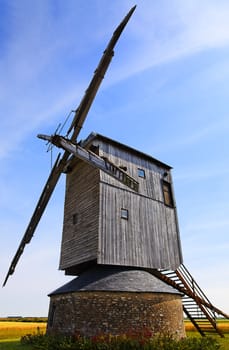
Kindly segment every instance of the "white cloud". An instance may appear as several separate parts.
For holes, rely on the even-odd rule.
[[[228,20],[229,14],[229,4],[226,2],[206,1],[194,1],[190,2],[177,0],[172,2],[168,5],[167,1],[162,1],[157,4],[146,1],[140,3],[133,18],[133,22],[128,30],[129,40],[133,41],[133,46],[131,52],[126,51],[125,53],[128,57],[124,66],[117,68],[118,73],[115,73],[116,79],[121,79],[150,68],[156,65],[166,63],[173,60],[178,60],[185,56],[194,54],[207,49],[212,49],[229,45],[229,24]],[[125,44],[122,48],[125,49]]]
[[[229,9],[229,4],[224,1],[200,1],[182,2],[183,6],[181,6],[178,11],[181,19],[185,26],[184,34],[182,35],[185,40],[193,50],[198,49],[212,48],[221,46],[228,45],[229,41],[229,25],[228,21]]]
[[[63,14],[56,18],[50,3],[40,2],[34,6],[29,2],[23,3],[30,7],[26,10],[18,2],[12,2],[11,7],[11,20],[9,24],[13,33],[1,62],[1,77],[2,83],[0,89],[1,93],[2,111],[4,111],[3,124],[1,134],[1,157],[8,153],[13,145],[5,135],[12,132],[13,144],[18,144],[35,128],[44,120],[51,120],[65,107],[71,107],[74,102],[75,92],[70,91],[73,85],[71,77],[67,78],[61,90],[61,82],[50,76],[53,82],[49,82],[45,80],[52,64],[56,65],[56,72],[58,76],[58,59],[66,59],[63,55],[70,46],[77,41],[77,55],[80,56],[80,50],[89,49],[94,33],[84,25],[82,35],[75,36],[75,32],[70,32],[65,16],[70,16],[69,22],[73,24],[72,4],[68,6],[62,6]],[[225,1],[219,6],[218,2],[191,2],[175,1],[169,5],[162,1],[159,5],[145,1],[139,4],[129,24],[125,34],[127,38],[124,44],[122,40],[119,56],[127,55],[124,61],[120,59],[110,74],[109,80],[104,83],[109,85],[153,66],[189,55],[204,49],[227,45],[229,41],[229,26],[228,22],[229,6]],[[97,13],[95,20],[102,19],[99,4],[96,3]],[[112,11],[107,15],[118,17],[117,8],[112,5]],[[82,20],[76,12],[78,25],[82,27]],[[74,47],[73,52],[69,51],[69,55],[76,54]],[[129,39],[131,44],[136,46],[129,49]],[[60,32],[64,25],[66,26],[65,32]],[[102,28],[101,22],[98,28]],[[52,98],[47,98],[47,94]]]

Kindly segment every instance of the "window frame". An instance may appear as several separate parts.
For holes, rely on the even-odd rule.
[[[121,214],[121,219],[128,220],[129,220],[129,210],[125,208],[122,207],[121,209],[121,213],[120,216]]]
[[[161,181],[162,190],[163,194],[164,204],[169,207],[174,208],[174,201],[172,187],[171,183],[163,179]]]
[[[140,168],[138,168],[138,177],[145,179],[146,178],[145,171],[144,169]]]

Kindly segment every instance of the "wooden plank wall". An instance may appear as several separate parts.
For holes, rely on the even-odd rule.
[[[114,179],[101,172],[100,199],[100,216],[98,258],[98,262],[104,264],[112,264],[153,268],[164,268],[175,269],[182,263],[182,258],[178,226],[176,218],[176,209],[169,207],[164,204],[164,200],[161,183],[165,170],[168,174],[166,181],[171,182],[171,175],[168,169],[152,162],[148,159],[139,157],[124,150],[119,149],[113,145],[100,142],[100,154],[106,157],[117,165],[126,166],[129,174],[139,181],[139,195]],[[129,212],[129,219],[127,220],[121,218],[120,214],[121,208],[126,208]],[[144,169],[146,175],[145,179],[138,177],[138,168]]]
[[[145,267],[152,268],[165,268],[176,269],[180,264],[179,245],[173,209],[165,207],[162,203],[154,201],[148,198],[140,196],[125,190],[115,188],[106,184],[101,184],[101,197],[103,198],[100,203],[101,207],[99,245],[98,250],[99,254],[98,258],[98,262],[104,264],[108,264]],[[121,208],[127,208],[129,213],[128,220],[121,218]]]
[[[82,161],[77,161],[76,165],[73,171],[67,175],[66,182],[65,204],[63,230],[61,250],[60,269],[65,269],[74,266],[83,262],[95,259],[97,255],[98,232],[99,214],[99,171]]]

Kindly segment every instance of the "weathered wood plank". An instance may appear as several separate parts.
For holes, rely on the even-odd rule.
[[[65,269],[76,265],[83,262],[95,259],[97,254],[97,241],[99,217],[99,171],[81,161],[78,161],[75,168],[71,173],[67,175],[66,185],[65,206],[63,230],[61,253],[60,266],[61,269]],[[74,224],[74,214],[76,222]]]
[[[177,243],[177,231],[174,213],[174,209],[170,208],[165,208],[164,204],[135,194],[103,183],[100,188],[102,201],[101,206],[100,218],[99,249],[98,262],[104,264],[108,264],[157,268],[176,268],[180,263],[179,247]],[[129,218],[126,220],[121,218],[121,208],[128,208]]]

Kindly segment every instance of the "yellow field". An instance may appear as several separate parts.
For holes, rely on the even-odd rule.
[[[218,319],[217,324],[220,330],[224,333],[229,333],[229,321],[224,319],[220,320],[219,321]],[[196,331],[195,327],[194,326],[190,321],[186,320],[185,321],[185,329],[187,332],[192,331]]]
[[[0,340],[15,339],[19,339],[24,335],[28,334],[45,333],[46,329],[46,323],[44,322],[28,322],[0,321]],[[218,323],[219,328],[221,329],[223,333],[228,335],[229,333],[229,322],[225,320],[219,320]],[[185,321],[185,328],[189,335],[190,334],[196,331],[194,327],[190,321]]]
[[[46,330],[46,323],[40,322],[19,322],[9,321],[11,322],[3,321],[5,322],[0,322],[0,340],[5,339],[17,339],[21,338],[21,336],[28,334],[35,334],[38,332],[44,333]]]

